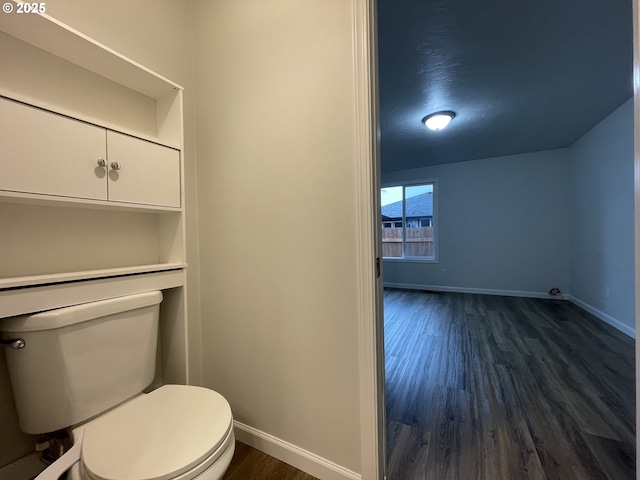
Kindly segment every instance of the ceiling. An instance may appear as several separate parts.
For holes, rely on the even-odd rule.
[[[633,95],[632,70],[632,0],[378,0],[378,43],[381,151],[382,172],[453,162],[568,147]],[[436,132],[428,131],[420,121],[426,114],[442,110],[453,110],[457,115],[446,130]]]

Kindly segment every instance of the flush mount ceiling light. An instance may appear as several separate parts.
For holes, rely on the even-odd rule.
[[[421,120],[425,125],[428,128],[435,131],[444,129],[450,122],[455,116],[455,113],[451,111],[441,111],[428,115]]]

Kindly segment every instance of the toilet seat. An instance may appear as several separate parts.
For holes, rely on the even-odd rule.
[[[233,441],[231,410],[226,400],[219,393],[201,387],[174,385],[165,385],[150,393],[136,398],[108,413],[81,427],[83,433],[80,469],[84,477],[94,480],[150,479],[157,480],[188,480],[197,476],[212,465],[228,447],[229,440]]]

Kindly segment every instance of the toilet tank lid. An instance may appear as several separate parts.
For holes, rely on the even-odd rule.
[[[163,298],[161,291],[152,291],[91,302],[28,315],[21,316],[0,320],[0,332],[28,332],[54,329],[106,316],[159,304]]]

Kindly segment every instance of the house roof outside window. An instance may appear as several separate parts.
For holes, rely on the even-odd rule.
[[[433,194],[430,192],[426,192],[406,199],[406,218],[420,217],[433,217]],[[389,220],[402,219],[402,205],[403,201],[402,200],[381,207],[382,220]]]

